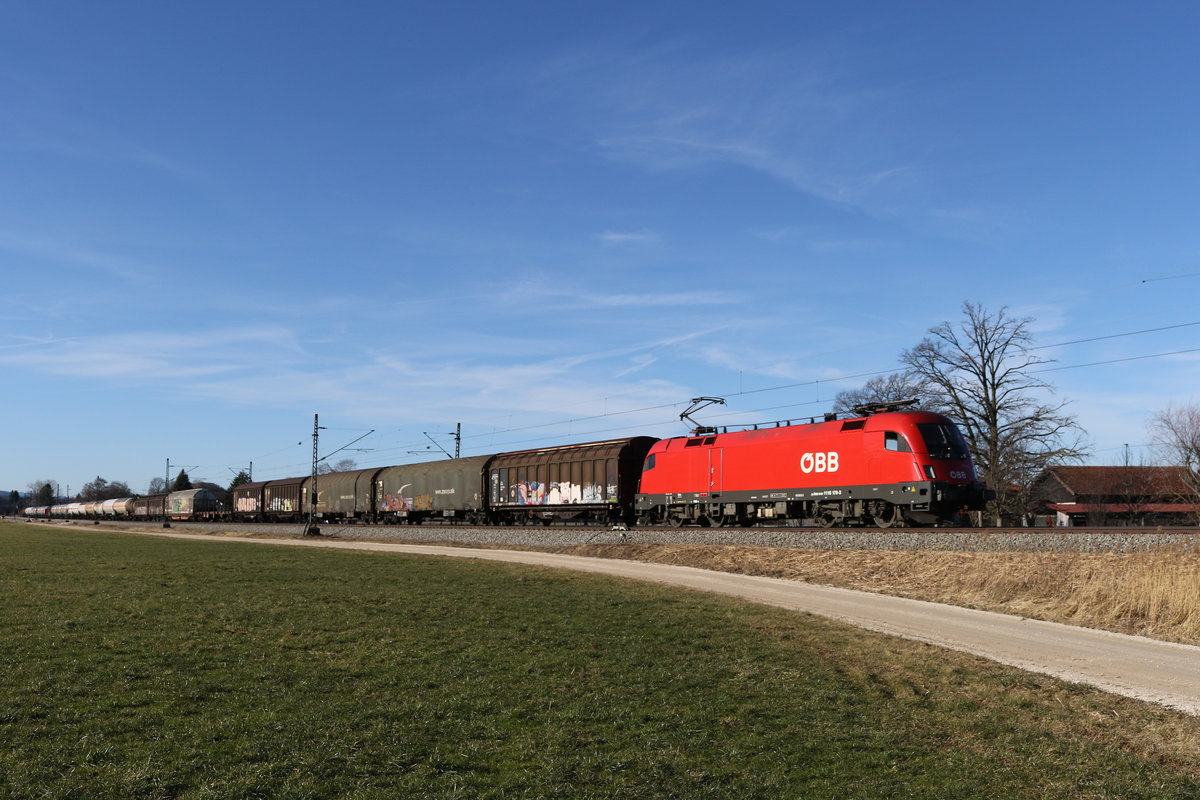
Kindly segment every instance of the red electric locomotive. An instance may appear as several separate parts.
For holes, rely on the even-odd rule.
[[[965,440],[953,422],[938,414],[903,409],[916,401],[855,408],[855,416],[843,420],[829,414],[823,421],[783,422],[733,432],[711,428],[697,428],[692,436],[660,440],[652,447],[646,459],[636,503],[639,524],[749,525],[775,519],[793,524],[812,519],[822,526],[873,524],[883,528],[906,524],[931,524],[954,518],[960,511],[981,509],[992,494],[976,478]]]

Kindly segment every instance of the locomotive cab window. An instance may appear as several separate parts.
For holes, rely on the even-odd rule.
[[[651,453],[646,457],[643,468],[643,471],[649,471],[655,468],[656,460],[656,453]]]
[[[960,460],[965,460],[969,458],[968,447],[958,428],[951,424],[935,423],[918,423],[917,427],[925,443],[930,457],[939,459]]]
[[[900,452],[912,452],[912,449],[907,440],[902,434],[887,430],[884,434],[884,446],[886,450]]]

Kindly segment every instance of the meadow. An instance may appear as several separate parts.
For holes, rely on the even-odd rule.
[[[108,531],[0,523],[0,793],[7,797],[166,798],[549,798],[1196,797],[1200,792],[1200,719],[965,656],[734,600],[596,576],[524,566],[407,556],[161,539]]]

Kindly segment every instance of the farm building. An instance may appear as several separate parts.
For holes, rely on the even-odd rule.
[[[1053,515],[1058,526],[1128,526],[1195,525],[1200,521],[1200,498],[1196,490],[1197,482],[1185,470],[1175,467],[1113,466],[1061,466],[1048,469],[1036,478],[1031,488],[1031,495],[1038,509],[1036,513]]]

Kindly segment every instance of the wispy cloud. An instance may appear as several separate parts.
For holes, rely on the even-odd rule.
[[[741,294],[727,291],[679,291],[667,288],[661,290],[638,292],[610,292],[576,289],[531,279],[521,282],[507,290],[501,300],[508,305],[523,303],[554,302],[558,309],[581,308],[623,308],[678,307],[706,305],[737,305],[743,301]]]
[[[145,332],[32,340],[0,351],[0,364],[64,376],[155,383],[237,372],[261,367],[265,353],[300,356],[301,350],[290,330],[271,327],[236,327],[189,334],[162,332]]]
[[[543,425],[581,415],[604,414],[621,406],[611,398],[625,397],[625,407],[640,408],[681,401],[693,390],[648,372],[662,355],[688,346],[717,330],[710,326],[623,345],[531,358],[486,358],[464,341],[459,351],[417,352],[406,356],[339,344],[336,357],[321,358],[313,352],[318,349],[286,328],[275,326],[238,326],[186,333],[140,332],[93,336],[29,338],[0,348],[0,367],[68,377],[98,384],[145,387],[155,392],[216,401],[224,405],[254,408],[311,409],[377,424],[441,421],[534,420]],[[643,418],[662,422],[662,413]]]
[[[618,379],[643,370],[649,367],[658,361],[657,357],[647,354],[641,354],[632,358],[633,365],[618,372],[613,377]]]
[[[20,258],[31,258],[43,262],[101,270],[109,275],[131,283],[145,284],[155,278],[158,272],[156,268],[119,254],[73,241],[69,237],[53,238],[46,236],[33,236],[12,231],[0,229],[0,249]],[[32,265],[29,271],[38,271]]]
[[[844,43],[811,41],[791,48],[714,51],[698,39],[679,38],[649,48],[622,41],[575,50],[525,67],[518,79],[548,100],[562,105],[603,155],[657,171],[698,170],[714,165],[733,165],[764,175],[829,203],[879,215],[925,213],[927,189],[936,179],[926,155],[940,131],[928,129],[927,121],[913,113],[913,86],[878,78],[876,55]]]
[[[607,230],[597,235],[598,239],[606,244],[615,245],[621,245],[632,244],[637,245],[654,244],[660,241],[660,235],[648,231],[630,232],[620,232]]]

